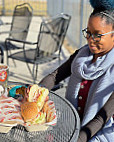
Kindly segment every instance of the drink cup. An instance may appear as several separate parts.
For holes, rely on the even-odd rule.
[[[8,76],[9,68],[8,66],[4,64],[0,64],[0,96],[1,94],[2,96],[3,92],[4,94],[7,89]]]

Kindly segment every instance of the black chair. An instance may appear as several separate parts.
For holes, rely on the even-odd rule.
[[[0,63],[4,63],[4,51],[2,46],[0,44]]]
[[[20,42],[22,41],[23,45],[24,43],[23,41],[27,41],[26,40],[28,34],[29,28],[33,14],[33,10],[30,4],[28,3],[22,3],[24,4],[17,5],[15,6],[12,18],[12,22],[10,23],[4,23],[2,20],[1,26],[6,26],[5,28],[7,29],[7,25],[10,25],[10,31],[4,31],[0,33],[2,34],[9,33],[8,39],[7,37],[6,40],[8,40],[7,46],[8,44],[7,49],[4,43],[0,43],[3,47],[4,45],[4,50],[11,50],[9,51],[16,49],[20,49],[20,47],[16,45],[15,44],[15,40],[18,40]],[[10,40],[11,38],[11,42]]]
[[[35,83],[37,76],[38,68],[38,64],[42,64],[53,60],[58,58],[59,63],[60,62],[60,58],[61,48],[62,45],[68,28],[71,17],[72,16],[70,16],[66,14],[59,14],[54,17],[46,19],[41,22],[40,30],[38,35],[38,39],[37,42],[33,43],[29,42],[24,42],[24,45],[22,51],[14,53],[15,54],[9,54],[9,52],[7,52],[8,54],[7,59],[11,58],[15,60],[19,60],[27,63],[27,66],[33,78],[34,82]],[[26,48],[27,44],[31,45],[32,48],[32,45],[36,45],[36,47],[34,48],[28,49]],[[6,39],[6,46],[8,49],[8,44],[11,39]],[[33,70],[30,69],[29,63],[33,64]],[[16,40],[14,41],[18,42],[20,41]],[[9,63],[8,64],[9,66]]]

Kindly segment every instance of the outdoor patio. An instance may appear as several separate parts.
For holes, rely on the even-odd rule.
[[[12,60],[13,59],[9,59],[10,64],[9,69],[9,81],[23,82],[24,83],[31,84],[33,83],[32,76],[30,74],[26,65],[27,64],[20,61],[15,61],[16,65],[16,67],[14,64]],[[54,60],[49,63],[44,63],[46,64],[39,65],[38,74],[38,76],[36,82],[37,83],[45,76],[50,73],[55,69],[57,68],[59,64],[58,65],[58,60]],[[34,16],[32,20],[32,22],[30,28],[29,34],[27,38],[28,41],[36,41],[38,32],[42,18],[40,17]],[[64,47],[66,46],[63,46],[62,49],[61,59],[61,63],[63,63],[70,55],[69,51]],[[8,17],[10,16],[6,17],[1,17],[2,20],[6,22],[10,22],[12,17]],[[63,88],[56,91],[60,93],[60,96],[62,93],[64,97],[65,93],[65,89],[67,88]],[[0,35],[1,36],[0,41],[4,41],[7,36],[8,38],[8,34],[4,34]],[[6,64],[6,51],[5,53],[4,64]],[[2,26],[5,28],[0,29],[3,31],[5,31],[5,29],[6,31],[5,26]],[[32,67],[32,64],[29,66]],[[8,32],[8,27],[7,30]]]

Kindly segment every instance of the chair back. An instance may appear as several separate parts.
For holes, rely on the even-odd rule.
[[[14,39],[23,40],[25,41],[27,37],[28,31],[31,21],[33,14],[33,10],[29,3],[24,3],[20,5],[17,5],[14,10],[13,15],[11,27],[10,31],[11,31],[10,35],[8,35]],[[14,31],[20,31],[18,32],[12,32]]]
[[[42,51],[48,54],[52,54],[56,52],[57,50],[61,51],[61,47],[63,43],[69,24],[71,18],[72,17],[66,14],[61,13],[61,14],[58,15],[49,19],[42,21],[40,28],[40,30],[38,38],[38,50],[39,48],[41,52]]]

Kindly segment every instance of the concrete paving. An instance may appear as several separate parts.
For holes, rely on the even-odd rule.
[[[29,84],[33,84],[33,81],[31,76],[26,65],[27,64],[20,61],[15,61],[16,65],[16,67],[14,64],[11,58],[9,61],[9,81],[13,81],[25,83]],[[38,71],[38,76],[36,80],[36,84],[37,83],[45,76],[50,73],[59,66],[58,61],[59,60],[54,60],[54,61],[40,65],[39,64]],[[42,17],[33,17],[32,22],[30,27],[30,31],[27,38],[28,41],[36,41],[37,39],[37,37],[41,21],[42,21]],[[61,62],[61,63],[65,62],[70,55],[70,54],[67,49],[63,46],[62,45]],[[56,93],[57,93],[63,97],[64,97],[66,89],[66,87],[63,88],[56,91]],[[0,35],[0,41],[4,41],[7,36],[8,38],[8,34],[3,34],[5,35]],[[11,21],[11,17],[1,17],[2,20],[6,22],[8,21],[9,22]],[[1,25],[0,30],[1,31],[5,31],[6,29],[9,30],[9,29],[4,27],[3,29]],[[5,59],[4,63],[6,64],[6,52],[5,55]],[[32,68],[32,65],[29,66]]]

